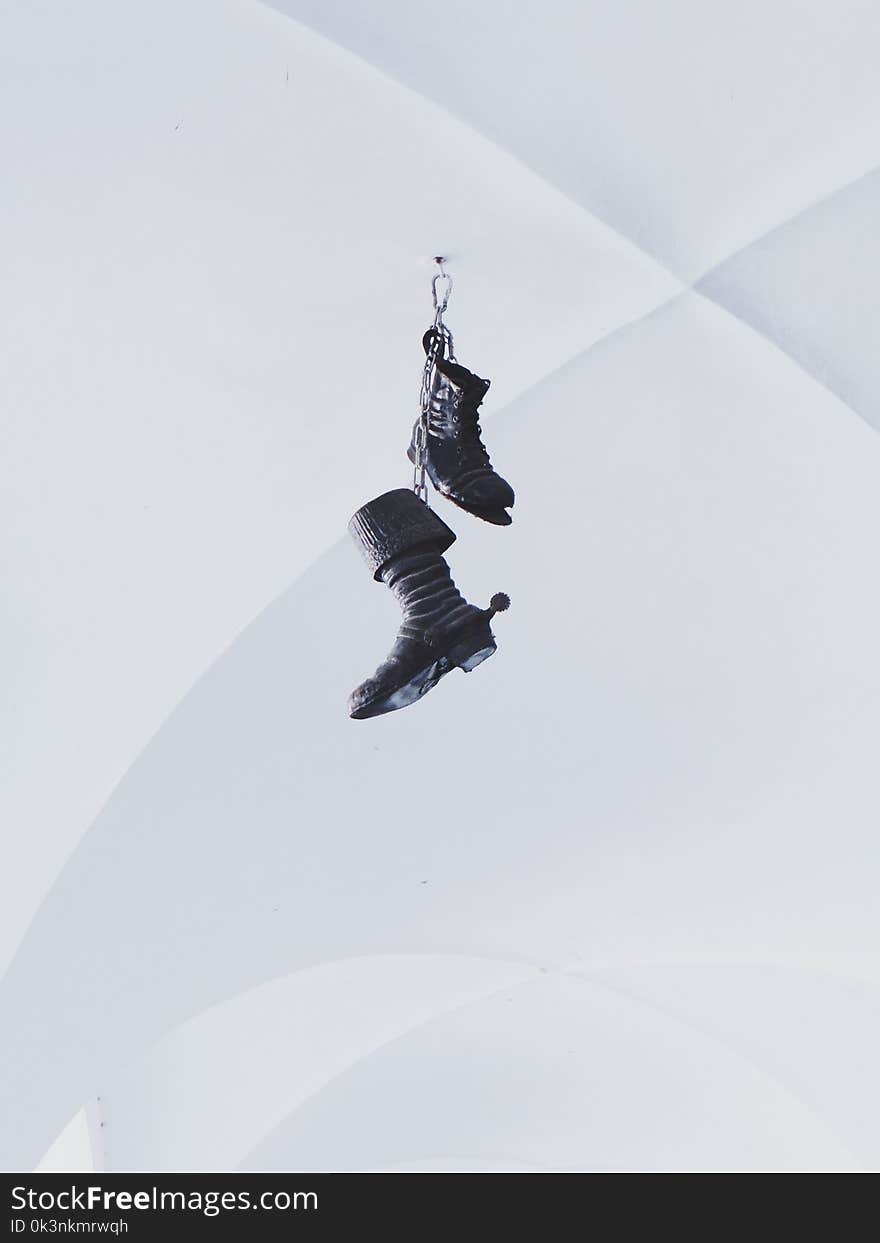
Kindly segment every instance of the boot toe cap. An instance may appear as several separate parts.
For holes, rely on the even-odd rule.
[[[463,489],[464,497],[468,502],[482,508],[507,508],[514,505],[515,495],[513,490],[506,480],[496,474],[492,474],[479,479],[474,480]]]
[[[349,697],[348,702],[349,716],[354,719],[361,719],[380,714],[383,710],[381,706],[382,701],[388,698],[390,691],[386,685],[375,677],[366,680],[353,691]]]
[[[366,719],[398,710],[416,701],[436,684],[443,671],[434,654],[421,644],[408,644],[411,648],[402,659],[391,656],[376,672],[353,691],[349,698],[348,704],[350,717],[354,719]]]
[[[512,517],[506,510],[514,504],[515,496],[513,490],[507,482],[498,475],[493,474],[472,480],[463,486],[452,490],[449,496],[460,507],[494,525],[505,526],[512,524]]]

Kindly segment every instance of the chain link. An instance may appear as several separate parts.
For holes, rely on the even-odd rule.
[[[426,481],[428,424],[437,360],[445,354],[450,361],[455,361],[453,335],[443,322],[443,315],[447,307],[452,288],[452,278],[443,271],[441,263],[439,273],[432,279],[432,295],[434,310],[433,332],[422,375],[420,398],[420,415],[415,432],[413,487],[414,493],[427,504],[428,500],[428,490]],[[441,281],[445,282],[442,292],[438,292],[438,285]]]

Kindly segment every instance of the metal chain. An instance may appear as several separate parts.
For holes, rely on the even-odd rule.
[[[423,369],[420,398],[420,415],[415,434],[413,487],[414,493],[427,504],[428,494],[426,479],[428,423],[431,399],[437,360],[445,353],[450,361],[455,361],[453,336],[443,322],[443,315],[447,307],[452,288],[452,278],[443,270],[442,261],[438,259],[439,272],[432,278],[432,297],[434,309],[433,334]],[[442,292],[438,293],[439,281],[445,282]]]

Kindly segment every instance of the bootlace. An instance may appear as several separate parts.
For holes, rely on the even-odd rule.
[[[475,395],[462,398],[457,410],[459,426],[459,438],[464,442],[463,446],[467,452],[476,453],[482,461],[488,465],[490,461],[490,456],[481,439],[481,426],[479,420],[478,407],[482,395]],[[453,415],[454,422],[457,416]]]
[[[476,458],[488,468],[490,461],[489,454],[481,439],[482,429],[479,420],[479,407],[484,394],[476,383],[471,389],[450,398],[438,398],[442,409],[438,410],[432,404],[428,412],[428,428],[436,437],[445,438],[451,429],[460,457]],[[455,386],[449,380],[445,381],[452,393],[457,393]]]

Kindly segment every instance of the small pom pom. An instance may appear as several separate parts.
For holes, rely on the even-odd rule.
[[[506,611],[510,606],[510,599],[508,595],[502,592],[493,595],[490,601],[490,607],[495,613]]]

